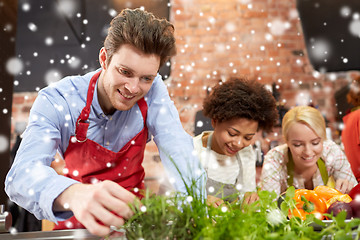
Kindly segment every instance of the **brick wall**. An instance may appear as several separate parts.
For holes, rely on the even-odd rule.
[[[348,84],[353,74],[360,74],[356,72],[347,72],[335,75],[325,75],[314,71],[307,57],[300,21],[297,13],[295,0],[172,0],[171,19],[176,29],[178,53],[172,60],[172,71],[171,76],[167,81],[169,92],[179,111],[181,120],[185,129],[189,134],[193,135],[195,113],[202,108],[202,100],[206,95],[206,89],[214,85],[220,79],[225,79],[231,76],[243,76],[256,79],[261,82],[270,85],[274,82],[281,94],[280,101],[286,108],[299,104],[307,104],[309,100],[323,112],[333,130],[337,128],[336,118],[337,114],[334,97],[334,93],[343,86]],[[12,126],[13,134],[17,122],[27,121],[28,112],[37,93],[20,93],[14,95]],[[161,169],[160,164],[152,160],[157,154],[157,147],[152,142],[147,145],[145,163],[148,169]],[[337,138],[336,131],[333,131],[334,138]],[[277,138],[276,134],[272,138]]]
[[[323,112],[328,120],[334,124],[337,113],[333,96],[336,91],[350,81],[350,72],[335,77],[336,81],[329,75],[325,75],[314,71],[307,57],[300,21],[297,13],[295,0],[258,0],[254,1],[240,0],[213,0],[209,1],[201,0],[186,1],[174,0],[172,7],[172,21],[175,25],[177,37],[178,55],[173,59],[171,80],[169,84],[169,91],[179,109],[190,106],[180,113],[185,129],[192,133],[194,122],[194,113],[201,108],[201,102],[206,93],[206,86],[212,86],[220,79],[225,79],[231,76],[244,76],[257,79],[264,84],[276,83],[278,89],[281,93],[280,102],[289,107],[302,103],[303,99],[308,99]]]

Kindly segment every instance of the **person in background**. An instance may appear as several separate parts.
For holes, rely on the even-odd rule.
[[[352,84],[350,85],[350,89],[347,95],[347,101],[355,107],[353,108],[343,117],[344,127],[341,134],[341,138],[344,148],[345,153],[350,163],[353,172],[358,182],[360,181],[360,109],[360,76],[353,80]]]
[[[270,131],[276,123],[278,119],[275,100],[271,93],[261,84],[256,81],[234,78],[225,82],[221,82],[215,86],[212,92],[203,100],[203,114],[211,119],[211,123],[214,129],[213,131],[205,131],[194,137],[194,145],[201,162],[207,173],[207,178],[206,188],[208,195],[208,203],[217,205],[221,204],[222,200],[233,201],[239,196],[239,193],[246,193],[243,199],[244,203],[250,203],[258,199],[256,192],[256,156],[251,144],[254,144],[254,136],[259,130]]]
[[[39,219],[47,219],[58,224],[55,229],[80,228],[87,228],[90,233],[103,237],[111,232],[110,226],[119,227],[134,214],[128,205],[141,196],[141,189],[144,189],[144,171],[142,164],[146,144],[152,137],[159,149],[160,157],[169,174],[174,180],[174,187],[181,192],[186,192],[185,183],[180,179],[200,179],[205,174],[196,156],[192,155],[193,149],[192,137],[184,131],[176,108],[170,98],[166,86],[158,72],[159,68],[172,56],[176,53],[176,49],[173,25],[166,20],[158,19],[151,13],[138,9],[125,9],[113,19],[104,43],[99,53],[99,61],[101,68],[81,76],[69,76],[41,90],[31,109],[28,124],[14,162],[6,177],[5,188],[10,199],[32,213]],[[59,175],[50,166],[57,151],[63,156],[66,165],[64,171],[65,176]],[[173,163],[180,169],[180,175]],[[202,191],[200,181],[198,190]]]
[[[285,115],[282,122],[282,133],[285,143],[272,149],[266,154],[262,170],[260,181],[260,188],[263,190],[274,191],[278,194],[284,193],[289,186],[293,186],[297,189],[313,189],[317,186],[322,185],[331,185],[343,193],[348,193],[357,182],[351,170],[350,165],[345,155],[339,146],[331,140],[327,140],[325,121],[321,113],[315,108],[308,106],[297,106],[288,111]]]

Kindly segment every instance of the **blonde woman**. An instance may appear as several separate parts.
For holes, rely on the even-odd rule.
[[[285,114],[282,123],[282,132],[285,143],[270,150],[265,157],[261,176],[260,185],[262,190],[274,191],[279,194],[285,191],[288,187],[293,185],[296,188],[313,189],[317,186],[322,185],[326,185],[332,178],[335,182],[334,187],[343,193],[348,193],[357,182],[353,174],[349,163],[345,155],[339,146],[332,141],[326,138],[326,131],[325,120],[318,110],[309,106],[299,106],[293,108]]]

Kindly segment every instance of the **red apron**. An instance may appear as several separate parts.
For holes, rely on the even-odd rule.
[[[145,174],[142,164],[148,134],[148,130],[146,125],[147,109],[148,108],[144,98],[140,99],[137,103],[141,111],[144,121],[144,128],[134,137],[118,152],[114,152],[107,149],[95,142],[87,138],[87,130],[89,126],[88,118],[90,113],[90,109],[97,80],[101,72],[98,72],[91,78],[87,95],[87,102],[80,115],[77,120],[76,126],[75,135],[70,138],[68,147],[64,154],[65,166],[68,170],[67,177],[74,179],[83,183],[94,183],[105,180],[112,180],[141,198],[139,191],[133,192],[133,188],[144,189],[144,183],[143,181]],[[66,229],[72,229],[85,228],[82,224],[78,222],[74,216],[66,221],[59,222],[53,230]]]

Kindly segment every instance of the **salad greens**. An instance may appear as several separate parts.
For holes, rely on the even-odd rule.
[[[335,217],[329,214],[323,214],[332,221],[321,221],[311,214],[304,221],[297,217],[288,218],[289,211],[295,207],[295,187],[289,187],[285,194],[278,197],[275,192],[263,191],[258,191],[259,199],[251,204],[242,203],[241,199],[233,202],[225,202],[218,207],[206,203],[205,197],[199,193],[196,179],[191,180],[189,185],[181,175],[187,190],[187,194],[177,192],[166,195],[155,195],[146,191],[142,200],[131,206],[134,214],[118,231],[126,233],[126,239],[149,240],[153,239],[176,240],[185,240],[189,239],[210,240],[226,239],[235,240],[257,240],[261,239],[292,240],[299,239],[303,240],[330,239],[336,240],[359,239],[360,235],[360,218],[346,220],[346,212],[341,212]]]
[[[135,212],[134,216],[125,223],[121,230],[126,232],[126,239],[241,239],[247,240],[268,239],[305,239],[359,239],[360,231],[358,227],[360,223],[360,219],[345,220],[346,215],[345,211],[334,217],[328,214],[323,214],[333,220],[329,225],[311,215],[304,221],[297,217],[287,218],[289,210],[295,207],[295,202],[293,198],[295,190],[292,186],[287,191],[282,202],[278,204],[277,195],[273,192],[263,191],[259,191],[259,200],[249,205],[243,204],[239,201],[231,203],[225,203],[217,208],[206,204],[204,200],[196,195],[190,188],[187,196],[177,193],[167,196],[151,195],[147,192],[141,203],[131,206]],[[321,226],[319,231],[314,230],[314,224]]]

